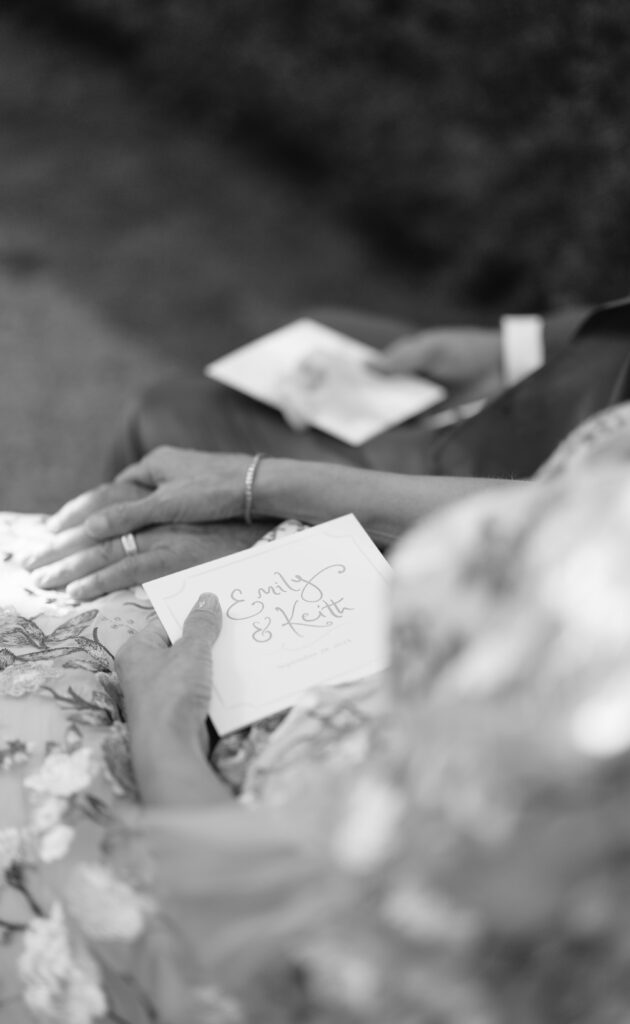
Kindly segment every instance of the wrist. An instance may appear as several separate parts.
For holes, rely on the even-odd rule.
[[[226,787],[215,774],[198,741],[186,744],[167,737],[162,744],[149,742],[145,745],[131,737],[131,757],[135,779],[142,802],[148,805],[175,806],[179,807],[218,802],[229,797]]]
[[[178,716],[174,729],[160,724],[154,727],[150,719],[139,728],[130,727],[130,747],[134,774],[141,800],[146,805],[169,807],[177,807],[212,804],[230,798],[225,786],[216,776],[208,760],[208,734],[204,723],[200,729],[199,720],[186,715],[183,722]]]
[[[314,464],[300,460],[266,457],[259,465],[256,477],[254,497],[253,501],[255,517],[261,520],[281,520],[294,517],[308,523],[312,521],[307,510],[310,509],[311,499],[310,491],[313,483],[312,468]]]
[[[172,751],[180,749],[187,752],[198,752],[206,758],[208,741],[206,726],[206,712],[187,698],[171,702],[165,701],[156,707],[155,702],[147,703],[146,708],[140,704],[128,713],[128,723],[132,744],[152,756],[168,749]]]
[[[258,517],[277,521],[292,518],[297,519],[308,525],[314,525],[348,512],[356,512],[361,506],[361,495],[366,485],[366,474],[363,470],[341,464],[266,457],[260,466],[256,486],[255,505]],[[368,472],[368,488],[371,489],[371,476]]]

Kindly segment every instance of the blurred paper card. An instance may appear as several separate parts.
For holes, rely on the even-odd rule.
[[[214,650],[214,685],[209,714],[220,736],[292,706],[305,692],[317,686],[338,684],[382,671],[388,664],[388,602],[390,567],[354,516],[346,515],[299,533],[143,584],[172,642],[180,637],[184,620],[202,592],[216,593],[223,611],[222,630]]]
[[[408,375],[384,375],[372,369],[379,350],[312,320],[304,318],[295,321],[242,347],[208,364],[203,371],[207,376],[279,410],[293,426],[313,426],[351,446],[359,446],[394,426],[422,413],[444,400],[447,394],[443,387],[424,378]]]

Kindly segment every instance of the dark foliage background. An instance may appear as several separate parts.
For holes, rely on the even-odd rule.
[[[358,218],[385,243],[401,250],[422,267],[427,279],[451,290],[454,298],[490,306],[542,308],[577,299],[601,299],[626,292],[630,283],[630,185],[629,162],[630,100],[630,5],[624,0],[263,0],[22,0],[20,8],[31,16],[65,19],[65,26],[81,24],[122,49],[160,96],[206,122],[293,160],[302,172],[322,183],[335,205]]]

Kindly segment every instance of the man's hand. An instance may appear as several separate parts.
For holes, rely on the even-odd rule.
[[[426,329],[395,340],[383,352],[375,366],[384,373],[415,373],[424,375],[442,384],[461,398],[480,397],[495,393],[501,389],[501,353],[500,334],[499,329],[461,326]]]

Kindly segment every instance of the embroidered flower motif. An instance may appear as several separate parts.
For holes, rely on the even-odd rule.
[[[134,941],[144,929],[146,919],[154,906],[149,898],[135,891],[130,885],[116,877],[107,866],[97,863],[81,863],[72,871],[65,896],[65,902],[68,910],[88,938],[109,941],[113,940]]]
[[[22,838],[20,830],[14,827],[8,827],[0,830],[0,871],[4,872],[19,858],[22,847]]]
[[[627,677],[625,664],[617,677],[612,679],[601,691],[581,702],[575,710],[569,723],[569,731],[575,747],[583,754],[596,759],[614,758],[626,753],[630,747],[630,732],[629,721],[630,701],[627,691]]]
[[[138,802],[139,797],[132,764],[127,725],[120,722],[115,722],[108,729],[101,746],[104,763],[104,777],[111,787],[114,795],[120,797],[126,795]]]
[[[14,606],[8,605],[0,609],[0,628],[11,626],[20,618],[19,614]]]
[[[381,779],[367,777],[358,781],[351,790],[343,818],[333,839],[333,851],[341,865],[347,870],[354,873],[369,872],[386,860],[392,850],[403,811],[402,798],[394,788]]]
[[[196,986],[194,993],[195,1006],[202,1012],[204,1021],[208,1024],[245,1024],[246,1019],[242,1009],[236,1001],[212,985]]]
[[[378,965],[356,951],[336,943],[328,943],[316,942],[303,951],[298,958],[302,965],[308,971],[309,983],[317,1001],[327,1007],[336,1007],[349,1012],[355,1020],[355,1015],[368,1016],[373,1020],[372,1013],[379,997],[382,982]]]
[[[83,737],[81,731],[75,723],[72,723],[66,730],[64,738],[64,747],[67,753],[71,753],[83,745]]]
[[[47,796],[34,805],[30,815],[29,825],[35,833],[40,834],[54,828],[61,820],[68,806],[68,801],[60,797],[52,796]]]
[[[5,771],[9,771],[28,762],[34,751],[34,744],[22,740],[17,738],[13,738],[6,741],[0,748],[0,770]]]
[[[57,902],[52,908],[49,917],[34,919],[25,932],[23,950],[19,959],[18,966],[24,989],[24,996],[27,1006],[39,1019],[74,1024],[89,1024],[105,1014],[107,1007],[101,984],[100,972],[97,965],[84,946],[71,940],[62,907]]]
[[[71,845],[75,835],[75,829],[67,824],[60,823],[42,835],[39,842],[38,855],[41,861],[45,863],[49,863],[60,860],[65,856]]]
[[[454,947],[463,946],[475,940],[479,934],[479,927],[473,913],[448,900],[443,894],[418,884],[415,879],[398,879],[387,894],[382,905],[382,918],[392,929],[413,942]]]
[[[17,698],[36,692],[44,685],[59,677],[59,671],[50,666],[49,662],[34,662],[24,665],[16,662],[3,670],[0,676],[0,696],[7,696]]]
[[[62,797],[70,797],[84,790],[92,783],[100,769],[99,759],[94,751],[88,747],[81,747],[69,753],[57,750],[52,751],[45,759],[38,771],[27,777],[24,782],[25,787],[40,793]]]
[[[125,796],[126,790],[117,780],[110,769],[108,763],[105,763],[103,769],[103,776],[105,780],[110,787],[114,797],[121,798]]]

